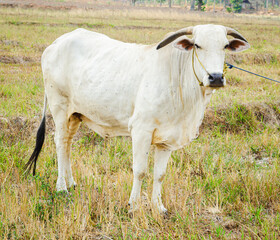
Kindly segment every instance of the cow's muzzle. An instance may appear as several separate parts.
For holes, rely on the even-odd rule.
[[[210,88],[211,87],[223,87],[224,85],[224,78],[222,73],[213,73],[208,75],[210,76],[208,77],[210,85],[209,83]]]

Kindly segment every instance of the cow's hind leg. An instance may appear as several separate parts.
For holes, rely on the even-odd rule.
[[[81,115],[77,113],[73,113],[69,119],[68,128],[68,133],[67,152],[67,158],[68,162],[66,165],[65,173],[66,175],[66,179],[69,188],[77,186],[76,185],[76,183],[73,178],[72,174],[70,154],[71,152],[71,146],[73,137],[77,131],[80,125],[81,121]]]
[[[144,176],[145,177],[147,169],[147,163],[151,142],[152,134],[147,132],[142,131],[135,132],[137,131],[132,131],[133,156],[133,184],[132,191],[130,196],[129,203],[131,210],[135,210],[138,202],[140,198],[141,187]]]
[[[66,178],[66,170],[68,162],[67,146],[68,142],[68,136],[69,136],[67,116],[65,112],[63,111],[59,111],[59,113],[53,114],[53,116],[55,124],[55,140],[57,156],[58,170],[58,177],[56,187],[58,192],[59,191],[67,191]]]
[[[167,211],[163,204],[162,205],[161,194],[162,182],[164,178],[166,171],[167,164],[171,154],[171,151],[160,147],[156,146],[154,158],[154,179],[153,186],[152,201],[154,205],[158,208],[161,213],[163,213]]]
[[[78,114],[74,114],[67,118],[67,113],[62,109],[57,110],[59,111],[55,111],[54,117],[55,127],[55,139],[57,155],[58,169],[58,177],[56,187],[58,191],[67,191],[66,181],[68,182],[68,186],[70,187],[76,184],[73,178],[71,169],[70,154],[70,150],[72,139],[78,128],[80,124],[80,119]]]

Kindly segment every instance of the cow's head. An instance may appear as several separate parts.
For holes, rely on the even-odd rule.
[[[205,87],[225,87],[226,81],[223,75],[225,52],[226,49],[236,52],[242,51],[248,49],[250,46],[246,39],[234,29],[218,25],[200,25],[193,27],[188,27],[180,30],[170,35],[159,43],[157,50],[172,42],[174,47],[182,51],[193,51],[192,60],[194,74],[197,75],[198,80],[202,82]],[[194,35],[191,40],[183,35],[190,35]],[[227,35],[233,36],[235,38],[231,40],[227,39]]]

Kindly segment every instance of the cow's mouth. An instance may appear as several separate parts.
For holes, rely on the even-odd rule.
[[[224,87],[224,84],[222,83],[210,83],[209,87],[213,88],[217,88]]]

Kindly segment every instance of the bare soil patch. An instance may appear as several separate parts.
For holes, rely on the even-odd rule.
[[[19,46],[20,44],[20,42],[13,40],[1,39],[0,42],[0,44],[14,46]]]
[[[40,22],[24,21],[9,21],[5,23],[7,24],[19,26],[22,25],[39,25],[56,27],[57,26],[68,26],[93,28],[96,29],[108,27],[115,28],[120,30],[125,29],[167,29],[163,27],[150,26],[132,25],[120,26],[116,26],[111,24],[99,23],[71,23],[73,22],[65,23],[44,23]],[[7,40],[3,40],[5,41],[0,41],[6,45],[12,45],[14,44],[12,43],[7,42]],[[18,45],[14,45],[15,46],[19,45],[17,44]],[[15,43],[16,44],[16,40]]]
[[[34,63],[39,63],[40,61],[40,59],[38,58],[33,58],[25,56],[13,56],[5,55],[1,55],[0,58],[0,63],[11,64],[17,64]]]
[[[243,64],[274,64],[280,62],[280,54],[278,53],[269,53],[259,54],[251,53],[247,53],[245,54],[227,54],[226,58],[228,62],[232,63]]]

